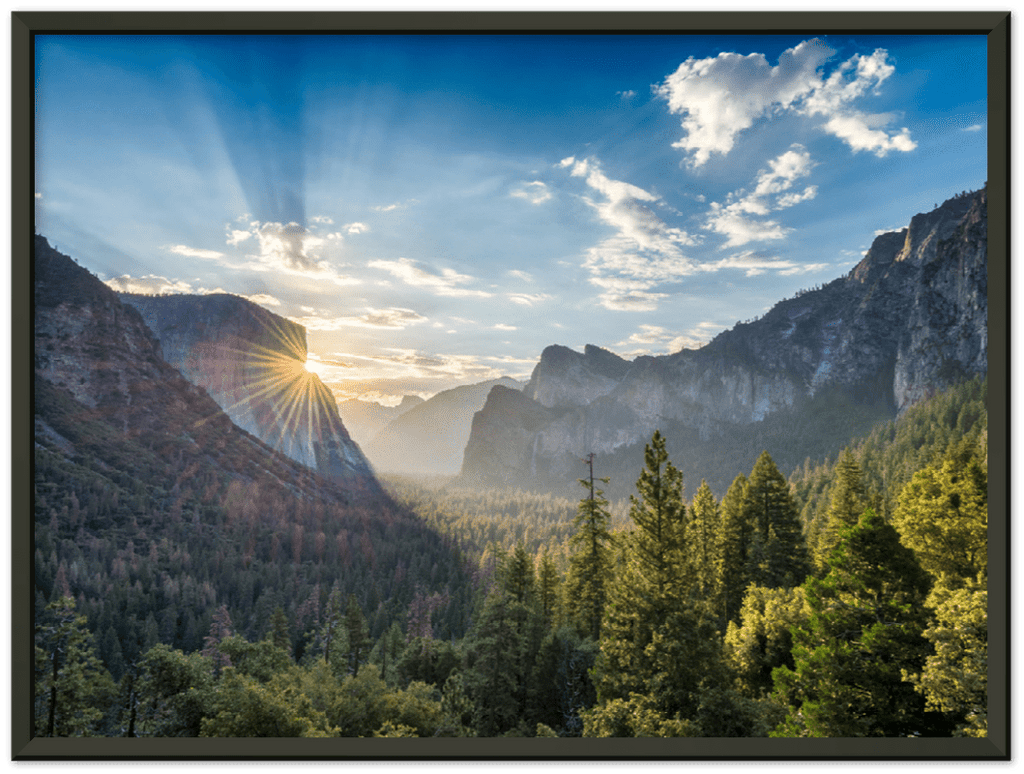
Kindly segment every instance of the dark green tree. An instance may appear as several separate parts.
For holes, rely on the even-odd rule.
[[[574,523],[575,531],[569,541],[571,551],[566,588],[566,600],[569,616],[584,632],[596,640],[600,634],[600,626],[607,595],[606,585],[608,580],[611,562],[608,502],[603,495],[603,491],[595,486],[596,480],[607,484],[608,478],[595,479],[593,475],[593,453],[586,458],[589,466],[589,477],[578,481],[588,492],[588,496],[580,501]]]
[[[752,471],[746,487],[743,505],[743,520],[750,526],[751,535],[747,558],[747,582],[773,588],[801,585],[809,570],[809,560],[797,509],[787,482],[766,450],[759,457]]]
[[[347,638],[347,667],[350,674],[357,674],[361,665],[367,661],[371,643],[369,632],[365,617],[354,594],[349,594],[344,622],[345,631]]]
[[[101,723],[115,698],[116,686],[96,655],[86,617],[77,613],[74,598],[63,596],[48,605],[36,627],[35,670],[35,735],[51,737],[74,737],[95,735],[101,732]]]
[[[745,591],[748,585],[747,570],[747,556],[753,530],[751,524],[746,521],[743,506],[748,481],[745,475],[740,474],[734,479],[721,503],[721,553],[718,573],[722,583],[722,608],[725,621],[735,620],[740,610]]]
[[[702,480],[701,484],[694,496],[692,504],[687,539],[687,551],[690,555],[695,577],[695,591],[699,599],[717,614],[722,610],[720,605],[722,581],[720,574],[722,567],[722,526],[719,505],[706,481]]]
[[[811,547],[815,572],[822,574],[826,571],[828,558],[838,542],[841,530],[851,527],[856,525],[867,504],[862,478],[862,471],[855,457],[847,447],[841,454],[835,468],[831,488],[831,502],[822,522],[820,517],[810,524],[808,541]]]
[[[806,625],[793,630],[795,668],[780,667],[774,671],[775,698],[790,708],[787,716],[773,736],[847,737],[929,735],[932,719],[926,717],[924,700],[903,675],[920,673],[929,648],[923,635],[929,616],[924,604],[932,583],[910,550],[901,545],[895,530],[870,509],[863,514],[857,526],[840,533],[841,540],[829,558],[829,573],[822,579],[809,577],[803,588],[811,614]]]

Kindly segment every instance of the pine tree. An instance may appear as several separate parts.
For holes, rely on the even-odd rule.
[[[656,617],[663,615],[671,605],[672,600],[681,598],[685,590],[686,582],[690,580],[690,567],[684,554],[686,523],[686,510],[683,498],[683,476],[668,459],[664,437],[656,430],[649,445],[645,449],[645,466],[636,485],[638,496],[630,496],[630,516],[636,527],[632,544],[632,550],[646,605]]]
[[[350,594],[348,598],[344,623],[345,632],[347,636],[347,661],[348,671],[354,675],[358,673],[359,668],[367,659],[371,642],[369,638],[369,632],[365,618],[354,594]]]
[[[693,570],[686,553],[686,525],[682,474],[669,462],[664,439],[657,431],[645,451],[646,466],[637,483],[638,496],[631,498],[631,516],[636,528],[623,539],[621,557],[607,608],[593,676],[599,702],[584,721],[592,731],[608,728],[607,714],[617,715],[617,703],[632,701],[633,694],[644,696],[645,710],[652,723],[683,721],[697,710],[700,682],[720,667],[720,637],[689,593],[693,580]]]
[[[903,676],[920,672],[928,650],[923,634],[929,616],[924,605],[931,581],[910,550],[901,545],[895,530],[868,508],[856,527],[841,532],[841,540],[829,558],[829,571],[824,579],[808,578],[803,588],[811,616],[806,626],[794,629],[793,670],[783,666],[774,671],[775,697],[790,708],[788,716],[773,736],[853,737],[928,734],[930,721],[925,715],[924,700]]]
[[[900,493],[893,521],[903,543],[914,551],[923,567],[935,577],[946,576],[963,581],[987,574],[988,481],[987,467],[972,444],[964,442],[953,446],[940,461],[917,472]]]
[[[600,627],[607,595],[606,587],[610,568],[610,543],[608,502],[604,498],[602,490],[595,487],[595,481],[607,483],[607,478],[595,479],[593,475],[593,454],[587,458],[590,474],[588,479],[580,479],[579,483],[588,490],[589,496],[580,501],[577,514],[573,522],[575,530],[569,541],[571,553],[566,588],[567,607],[570,617],[580,626],[581,630],[596,640],[600,634]]]
[[[796,506],[786,481],[778,470],[769,454],[766,450],[759,457],[751,473],[745,492],[742,517],[752,530],[752,542],[759,550],[753,558],[747,555],[748,582],[772,588],[791,587],[802,583],[809,569],[809,561]]]
[[[222,605],[214,614],[209,633],[203,640],[204,647],[200,654],[210,659],[213,665],[215,674],[219,675],[223,668],[231,665],[230,657],[219,649],[219,644],[233,634],[231,618],[226,605]]]
[[[840,531],[856,525],[866,506],[866,500],[860,466],[849,449],[844,449],[835,467],[831,489],[831,502],[825,518],[825,523],[818,525],[812,546],[815,570],[820,573],[824,572],[827,566],[827,560],[839,540]]]
[[[292,656],[292,645],[289,630],[289,626],[286,614],[281,606],[277,606],[275,609],[271,619],[271,627],[269,635],[272,642],[278,647],[283,649]]]
[[[538,559],[537,576],[537,586],[538,602],[544,627],[548,629],[553,628],[559,620],[559,596],[561,579],[553,560],[545,549]]]
[[[720,612],[721,587],[722,529],[719,507],[711,490],[706,481],[703,479],[693,499],[687,541],[687,550],[690,555],[694,569],[696,594],[713,611]]]
[[[40,736],[76,737],[96,734],[117,689],[96,655],[85,616],[77,614],[74,598],[62,597],[47,605],[36,630],[35,665],[35,733]]]
[[[746,521],[743,506],[748,481],[745,475],[739,474],[730,486],[721,504],[721,554],[718,574],[722,581],[722,608],[725,621],[735,620],[739,613],[747,584],[747,556],[753,530],[751,525]]]

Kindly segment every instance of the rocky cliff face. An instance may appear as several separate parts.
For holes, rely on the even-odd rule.
[[[165,461],[158,466],[201,472],[216,471],[238,481],[255,482],[271,491],[327,502],[351,502],[354,496],[377,495],[378,487],[334,486],[236,426],[205,389],[190,382],[162,358],[160,345],[136,309],[121,303],[117,295],[73,260],[53,249],[43,237],[35,238],[34,326],[35,420],[37,444],[42,443],[73,458],[87,454],[112,470],[129,448]],[[89,427],[92,434],[79,449],[56,427]]]
[[[933,212],[915,216],[906,230],[879,235],[862,261],[845,277],[781,302],[761,318],[722,333],[705,347],[659,357],[641,357],[629,362],[591,345],[581,354],[558,346],[546,348],[522,397],[495,391],[474,423],[463,469],[465,479],[489,484],[503,476],[526,481],[540,469],[551,475],[573,475],[569,463],[588,453],[609,454],[647,441],[655,429],[671,426],[709,440],[736,426],[753,425],[783,412],[798,410],[824,393],[845,395],[844,400],[885,405],[893,415],[937,390],[987,369],[987,198],[985,190],[949,200]]]
[[[138,312],[159,341],[164,358],[194,384],[202,386],[236,424],[274,448],[328,478],[368,486],[376,483],[368,462],[343,425],[333,395],[316,375],[304,369],[307,354],[305,329],[242,298],[226,294],[199,296],[176,295],[159,297],[122,294],[121,301]]]

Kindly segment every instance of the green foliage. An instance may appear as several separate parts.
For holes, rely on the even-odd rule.
[[[734,675],[737,688],[745,697],[760,698],[771,692],[773,686],[772,673],[776,667],[786,666],[792,669],[794,665],[791,657],[792,639],[791,630],[805,625],[808,617],[802,587],[773,589],[752,585],[747,589],[739,616],[739,623],[730,622],[725,637],[725,658]]]
[[[35,671],[35,735],[53,737],[91,736],[102,733],[101,724],[115,696],[115,685],[95,654],[85,617],[77,613],[74,600],[69,597],[62,597],[47,606],[36,628]]]
[[[324,713],[315,707],[310,697],[304,693],[284,689],[278,679],[264,684],[229,667],[225,669],[207,717],[202,720],[200,736],[211,737],[325,737],[337,735],[338,730],[330,725]]]
[[[928,605],[935,610],[935,620],[923,634],[934,648],[919,674],[904,675],[926,699],[928,708],[942,712],[955,725],[954,736],[987,737],[987,690],[988,660],[987,590],[983,581],[968,581],[964,587],[955,589],[941,586],[933,591]]]
[[[770,455],[765,450],[757,460],[744,490],[742,518],[750,530],[751,542],[747,554],[747,582],[774,588],[795,586],[802,583],[809,569],[809,561],[797,509],[787,482],[778,470]]]
[[[607,594],[606,590],[611,564],[610,548],[611,536],[609,530],[611,518],[602,490],[594,486],[594,478],[578,480],[580,484],[588,489],[589,496],[580,501],[577,514],[573,522],[575,531],[569,539],[570,555],[567,583],[567,605],[570,617],[581,629],[595,639],[599,636],[600,626]],[[597,479],[606,483],[608,479]]]
[[[218,647],[238,673],[251,677],[260,682],[266,683],[275,675],[289,666],[291,662],[287,652],[268,640],[251,643],[239,636],[235,635],[222,640]]]
[[[904,545],[912,549],[924,568],[936,577],[948,576],[962,580],[987,574],[988,490],[987,467],[979,457],[979,451],[970,442],[961,442],[952,446],[941,460],[915,473],[900,495],[892,520]]]
[[[808,526],[808,542],[811,547],[814,568],[820,575],[826,571],[828,558],[839,541],[841,530],[856,525],[867,504],[860,467],[852,453],[847,447],[842,453],[835,467],[831,492],[831,503],[827,512],[812,520]]]
[[[162,643],[150,649],[139,663],[139,693],[141,697],[138,709],[137,732],[139,736],[158,736],[162,737],[199,736],[203,715],[213,703],[214,686],[213,667],[211,661],[197,653],[185,654]]]
[[[794,629],[793,669],[781,665],[774,673],[776,699],[790,708],[788,716],[773,736],[895,736],[930,732],[923,701],[902,674],[919,671],[925,659],[927,647],[922,635],[928,620],[924,602],[932,583],[909,549],[902,546],[894,529],[871,510],[866,510],[857,526],[841,532],[841,541],[828,559],[829,572],[824,579],[809,578],[803,588],[811,614],[807,625]]]

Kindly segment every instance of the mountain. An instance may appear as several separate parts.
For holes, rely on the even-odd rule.
[[[833,455],[851,435],[867,431],[876,420],[891,418],[941,388],[987,371],[987,191],[953,197],[932,212],[915,216],[907,229],[878,236],[861,262],[844,277],[780,302],[758,320],[736,325],[700,349],[627,361],[591,345],[581,354],[557,345],[545,349],[522,396],[495,389],[474,421],[461,474],[465,483],[488,484],[508,482],[557,489],[579,476],[579,458],[594,451],[609,469],[632,482],[642,466],[642,446],[658,428],[674,441],[694,487],[701,477],[717,481],[719,493],[737,473],[751,469],[744,456],[767,448],[782,464],[799,464],[805,457]]]
[[[406,394],[398,406],[385,406],[375,402],[356,399],[345,400],[338,403],[338,411],[351,436],[362,448],[366,448],[375,436],[393,420],[424,402],[423,398]]]
[[[424,475],[452,475],[458,473],[461,468],[474,414],[482,409],[490,391],[498,387],[520,390],[521,383],[509,377],[502,378],[472,385],[466,385],[443,391],[400,415],[379,432],[366,447],[366,452],[376,470]]]
[[[317,376],[304,369],[307,353],[305,329],[245,299],[230,294],[151,296],[120,294],[121,301],[137,310],[159,341],[164,358],[193,383],[203,387],[235,423],[269,445],[325,477],[366,487],[377,486],[371,467],[341,421],[333,395]]]
[[[266,635],[274,609],[283,608],[296,658],[301,655],[306,631],[319,625],[329,593],[354,594],[376,639],[393,623],[403,621],[416,594],[448,594],[468,583],[460,554],[417,516],[388,497],[372,479],[323,477],[237,426],[203,388],[193,384],[161,357],[161,345],[137,312],[95,277],[37,236],[34,245],[34,352],[33,565],[36,613],[59,596],[73,596],[78,612],[86,616],[103,660],[115,677],[157,641],[192,652],[200,648],[219,607],[229,610],[234,630],[255,641]],[[454,596],[434,613],[440,636],[463,633],[466,612],[463,598]]]

